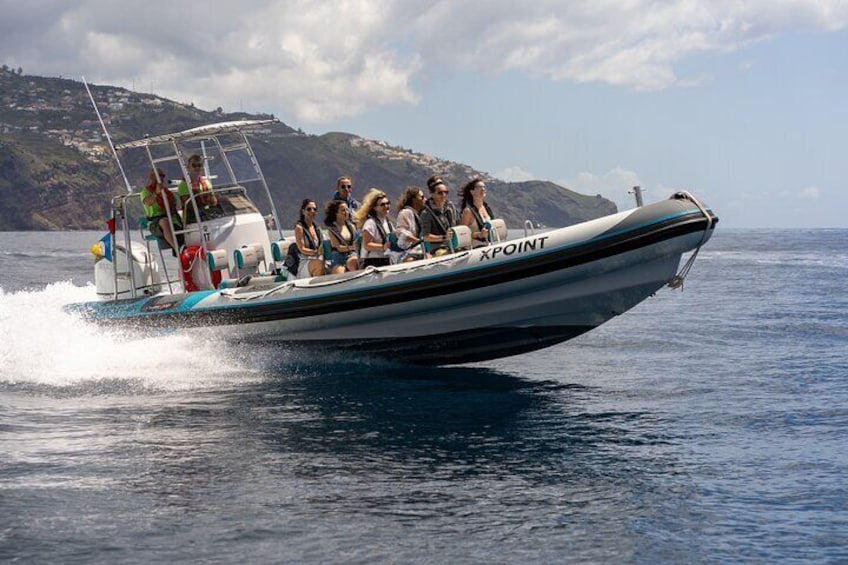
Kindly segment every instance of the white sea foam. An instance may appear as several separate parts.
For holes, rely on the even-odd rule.
[[[95,393],[99,383],[114,383],[105,388],[155,390],[184,390],[212,388],[255,381],[261,378],[260,368],[251,365],[250,358],[240,358],[223,345],[203,338],[180,335],[139,338],[111,329],[98,327],[62,310],[64,305],[96,299],[94,286],[79,287],[67,282],[49,284],[44,290],[5,293],[0,288],[0,382],[12,385],[44,385],[50,387],[71,387],[92,385]]]

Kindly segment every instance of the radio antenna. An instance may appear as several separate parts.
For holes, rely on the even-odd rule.
[[[82,80],[99,121],[116,162],[126,187],[128,193],[132,193],[132,188],[125,173],[111,138],[103,120],[89,86],[84,76],[83,75]]]

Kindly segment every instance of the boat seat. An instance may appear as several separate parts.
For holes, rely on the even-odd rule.
[[[150,242],[154,241],[157,243],[159,250],[170,250],[170,246],[164,237],[152,233],[149,228],[149,220],[143,216],[139,218],[138,223],[140,230],[145,241]]]
[[[500,242],[508,240],[508,231],[504,219],[496,218],[498,219],[492,219],[488,224],[490,242]]]
[[[449,233],[448,244],[452,251],[463,249],[470,249],[473,245],[472,234],[470,228],[464,225],[458,225],[450,228]]]

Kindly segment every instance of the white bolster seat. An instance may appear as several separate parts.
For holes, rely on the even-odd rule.
[[[504,220],[499,218],[490,220],[489,238],[490,242],[498,242],[507,240],[508,236],[507,228]]]
[[[275,262],[281,262],[285,260],[289,248],[292,243],[295,243],[295,236],[290,236],[283,239],[272,242],[271,247],[272,253],[272,257]]]
[[[467,249],[471,247],[473,242],[472,237],[472,233],[469,227],[464,225],[459,225],[451,228],[449,234],[449,245],[453,250],[462,249]]]
[[[233,254],[236,265],[238,269],[252,268],[258,266],[260,262],[263,262],[265,258],[264,253],[264,249],[261,243],[252,243],[235,250]]]
[[[217,249],[215,250],[210,250],[206,252],[206,257],[210,271],[214,271],[228,269],[229,267],[228,252],[224,249]]]

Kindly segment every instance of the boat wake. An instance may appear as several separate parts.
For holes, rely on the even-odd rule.
[[[26,290],[7,294],[0,288],[0,390],[21,390],[76,394],[131,394],[170,391],[226,388],[265,379],[260,363],[251,361],[257,357],[202,338],[187,336],[170,336],[138,338],[114,329],[104,330],[64,311],[62,307],[69,303],[96,299],[93,285],[78,287],[69,282],[51,283],[42,290]]]

